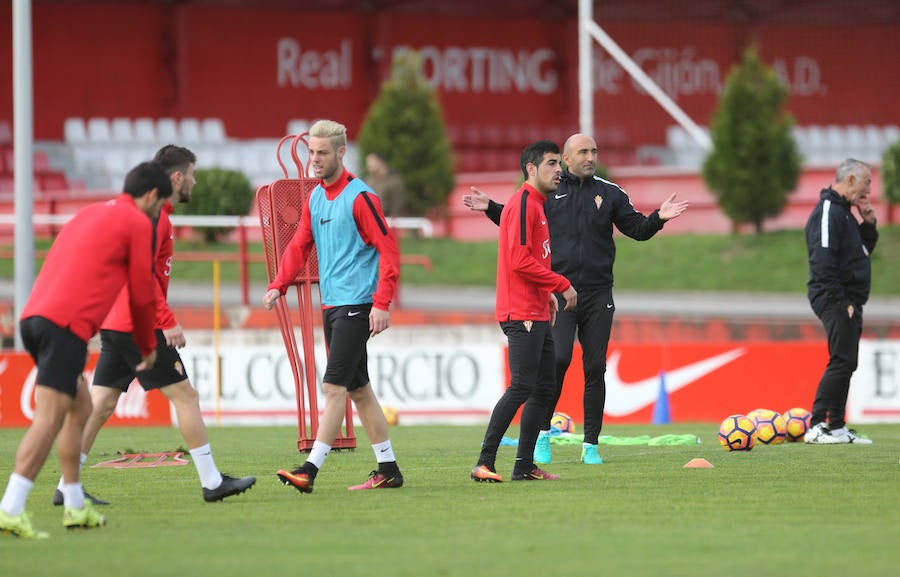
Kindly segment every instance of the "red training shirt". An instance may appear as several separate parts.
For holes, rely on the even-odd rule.
[[[546,197],[526,182],[506,203],[501,214],[498,253],[496,305],[495,318],[500,322],[517,320],[550,321],[549,297],[552,292],[563,292],[570,287],[570,281],[551,270],[551,256],[549,230],[543,207]]]
[[[152,221],[136,204],[131,196],[124,193],[112,200],[83,208],[63,227],[52,246],[20,317],[41,316],[68,330],[86,342],[95,335],[121,289],[127,285],[130,290],[130,307],[134,324],[134,339],[143,355],[150,354],[155,348],[156,341],[153,329],[156,300],[153,285]]]
[[[174,245],[174,230],[169,216],[175,210],[169,201],[163,207],[157,220],[156,233],[156,246],[154,266],[154,288],[156,296],[156,316],[154,328],[164,330],[171,328],[177,325],[173,312],[167,302],[167,295],[173,259]],[[133,326],[129,304],[129,295],[127,285],[122,290],[106,318],[101,325],[102,329],[126,332],[133,332]]]

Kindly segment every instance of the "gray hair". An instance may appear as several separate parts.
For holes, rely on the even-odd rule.
[[[867,171],[871,173],[871,165],[856,159],[848,158],[841,162],[836,170],[835,181],[838,182],[842,182],[851,175],[861,178]]]
[[[345,126],[337,122],[329,120],[318,120],[309,128],[309,136],[319,138],[329,138],[332,145],[335,150],[342,146],[346,146],[347,140],[347,130]]]

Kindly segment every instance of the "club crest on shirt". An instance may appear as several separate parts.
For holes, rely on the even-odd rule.
[[[527,332],[531,331],[533,325],[533,321],[527,320],[529,321],[523,321],[523,324]]]
[[[599,210],[603,201],[602,197],[599,194],[595,196],[594,201],[597,208]]]

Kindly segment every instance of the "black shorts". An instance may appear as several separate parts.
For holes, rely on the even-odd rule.
[[[109,330],[101,330],[101,352],[94,372],[93,385],[119,389],[124,392],[135,378],[146,391],[157,389],[183,381],[188,378],[184,366],[177,349],[166,344],[165,337],[162,330],[155,330],[157,344],[156,348],[157,356],[156,361],[152,369],[145,371],[135,371],[134,368],[142,361],[142,355],[135,342],[132,333]]]
[[[78,380],[82,375],[87,359],[87,343],[67,329],[61,327],[44,317],[33,316],[21,320],[20,328],[23,344],[34,360],[37,367],[36,383],[75,397],[77,393]]]
[[[350,391],[358,389],[369,383],[366,343],[370,335],[369,322],[369,315],[372,305],[367,304],[343,306],[325,309],[323,313],[325,341],[328,352],[327,366],[323,378],[324,382],[346,387]]]

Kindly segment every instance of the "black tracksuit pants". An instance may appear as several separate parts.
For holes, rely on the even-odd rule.
[[[532,470],[534,447],[549,407],[553,408],[553,397],[556,388],[554,370],[554,346],[548,321],[510,321],[499,323],[508,340],[508,361],[510,372],[510,384],[493,409],[483,442],[478,464],[493,465],[502,436],[507,430],[520,407],[524,404],[520,424],[520,433],[514,474]]]
[[[578,303],[575,311],[563,311],[564,301],[561,302],[555,325],[552,330],[555,347],[556,371],[556,393],[542,428],[549,429],[549,420],[561,395],[564,378],[572,359],[574,340],[576,332],[583,351],[582,361],[585,379],[583,400],[584,412],[584,443],[597,444],[602,425],[606,394],[605,376],[607,353],[615,307],[611,288],[594,290],[588,289],[578,289]]]
[[[862,331],[862,306],[855,306],[852,318],[849,314],[846,304],[834,304],[827,307],[819,317],[826,332],[828,341],[829,361],[818,385],[812,409],[811,425],[826,421],[830,428],[836,429],[845,426],[845,412],[852,374],[857,367],[858,361],[859,343]]]

